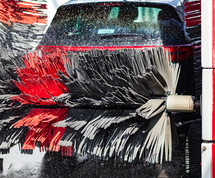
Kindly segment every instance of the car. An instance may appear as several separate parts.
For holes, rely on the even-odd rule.
[[[145,48],[152,48],[160,45],[170,51],[172,61],[181,63],[181,75],[179,81],[177,92],[179,94],[193,94],[194,87],[192,63],[192,52],[193,48],[185,30],[185,24],[183,18],[183,14],[181,9],[179,0],[163,0],[162,2],[159,0],[111,0],[107,1],[101,0],[73,0],[59,7],[55,16],[46,33],[37,48],[37,49],[47,53],[54,51],[58,48],[67,51],[68,55],[71,53],[96,49],[103,50],[107,49],[113,51],[123,49],[135,49],[142,50]],[[187,132],[187,128],[182,123],[185,121],[192,119],[193,115],[180,115],[178,118],[174,112],[174,118],[178,124],[179,130],[179,137],[184,137],[180,140],[185,140],[185,133]]]
[[[101,0],[72,0],[58,8],[57,13],[40,43],[36,48],[45,52],[55,51],[57,48],[72,52],[79,51],[84,51],[92,49],[110,50],[129,49],[140,49],[158,46],[162,46],[170,51],[173,60],[175,61],[190,60],[192,53],[192,47],[186,34],[181,5],[179,0],[166,0],[162,1],[156,0],[111,0],[107,1]]]

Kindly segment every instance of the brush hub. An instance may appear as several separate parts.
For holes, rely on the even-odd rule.
[[[170,95],[167,97],[166,106],[167,112],[194,112],[194,104],[195,106],[192,96],[182,95],[184,96],[178,95]]]

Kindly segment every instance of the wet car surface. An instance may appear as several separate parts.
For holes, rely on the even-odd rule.
[[[188,43],[184,33],[183,24],[178,15],[171,6],[148,3],[149,4],[125,3],[92,3],[90,4],[80,4],[60,7],[45,36],[40,44],[43,45],[72,46],[127,46],[156,45],[179,45]]]
[[[178,9],[167,3],[145,2],[98,2],[94,1],[86,3],[81,3],[78,1],[72,1],[58,8],[58,10],[46,33],[37,48],[45,52],[55,51],[57,48],[70,52],[84,51],[88,50],[99,49],[103,50],[106,49],[113,51],[123,49],[136,49],[151,48],[157,46],[162,46],[171,52],[174,61],[180,61],[189,60],[192,54],[192,48],[185,32],[184,24],[178,12]]]

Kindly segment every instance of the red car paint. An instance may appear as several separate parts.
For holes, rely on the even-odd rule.
[[[108,49],[108,50],[112,51],[126,49],[137,49],[142,50],[145,48],[152,48],[157,46],[52,46],[38,45],[36,50],[40,50],[45,53],[51,53],[57,49],[59,49],[65,51],[70,51],[75,52],[82,51],[86,51],[95,49],[104,50]],[[167,46],[160,46],[162,47],[167,50],[168,50],[171,56],[171,60],[176,62],[179,61],[188,60],[192,54],[193,46],[188,44],[187,45],[183,45]]]

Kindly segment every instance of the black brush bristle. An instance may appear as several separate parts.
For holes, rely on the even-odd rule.
[[[67,87],[70,92],[69,94],[64,94],[53,99],[58,103],[62,102],[67,106],[71,107],[76,114],[70,113],[65,120],[54,125],[57,126],[69,126],[60,142],[60,146],[73,146],[75,154],[92,155],[105,160],[115,157],[127,162],[133,162],[139,160],[152,163],[162,163],[163,159],[167,161],[172,160],[172,143],[175,138],[175,134],[172,135],[174,128],[169,115],[165,110],[165,98],[169,94],[176,94],[176,91],[180,70],[179,64],[171,62],[167,51],[162,48],[151,48],[153,49],[136,50],[106,51],[96,50],[74,54],[64,62],[67,75],[59,73],[62,84]],[[84,113],[89,111],[89,116],[87,120]],[[77,126],[77,123],[81,124],[81,128]]]

